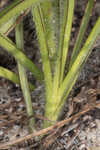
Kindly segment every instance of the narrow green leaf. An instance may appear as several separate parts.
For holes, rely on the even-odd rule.
[[[28,59],[26,55],[18,49],[17,49],[15,45],[11,40],[0,33],[0,46],[1,46],[7,51],[12,54],[15,58],[17,60],[31,71],[36,78],[41,81],[42,79],[43,81],[43,75],[40,70],[36,67],[30,59]]]
[[[49,60],[48,51],[47,42],[45,32],[44,18],[43,18],[40,5],[39,5],[35,7],[32,7],[32,14],[35,22],[37,34],[39,42],[40,50],[41,55],[42,59],[43,66],[44,76],[46,87],[46,95],[49,97],[46,99],[50,99],[52,91],[52,77],[50,64]]]
[[[53,14],[54,16],[53,10],[52,1],[46,1],[48,2],[40,3],[40,4],[42,16],[44,22],[44,26],[45,34],[48,46],[48,49],[49,57],[52,59],[56,52],[56,47],[55,38],[55,34],[54,23],[55,25],[53,18],[54,17]]]
[[[89,0],[86,8],[84,16],[82,20],[78,35],[75,43],[73,51],[72,56],[70,63],[70,67],[71,67],[77,56],[80,50],[80,49],[83,39],[87,26],[91,15],[92,9],[94,5],[94,0]]]
[[[52,103],[52,112],[54,113],[56,109],[56,107],[59,103],[60,97],[59,93],[59,89],[61,82],[62,78],[61,80],[61,72],[63,76],[63,72],[62,67],[63,65],[63,70],[64,68],[65,59],[66,55],[65,57],[64,54],[67,55],[67,50],[69,42],[70,34],[71,30],[72,20],[74,5],[74,0],[72,0],[69,2],[69,6],[67,2],[67,1],[62,2],[64,3],[64,10],[63,19],[61,17],[60,20],[63,20],[63,21],[60,27],[61,27],[60,30],[61,30],[60,33],[60,39],[58,51],[56,64],[55,69],[54,77],[53,82],[53,91],[54,91],[52,95],[53,102]],[[67,19],[67,15],[66,17],[67,10],[67,6],[68,8],[68,12],[69,10],[68,15],[69,15]],[[69,37],[66,37],[66,33],[67,35]],[[62,65],[62,63],[62,60],[64,61]],[[66,30],[69,29],[69,31]],[[66,48],[66,49],[63,48],[67,47]],[[54,115],[53,113],[52,117]],[[66,39],[66,43],[65,41]],[[63,51],[64,49],[64,53]],[[50,109],[49,111],[51,111]]]
[[[54,59],[54,62],[56,58],[57,59],[57,57],[56,57],[59,43],[59,37],[60,31],[59,33],[60,25],[60,4],[59,6],[60,1],[59,0],[56,0],[52,1],[52,9],[53,17],[52,22],[54,23],[52,23],[54,27],[53,28],[55,36],[54,40],[56,47],[55,45],[56,49],[55,50],[57,51],[53,52],[55,55],[53,59]],[[53,63],[53,65],[54,65],[54,64]],[[53,66],[53,68],[54,68],[54,67]]]
[[[40,48],[40,51],[42,59],[43,66],[44,78],[45,82],[46,98],[46,102],[45,113],[45,117],[48,111],[48,107],[50,107],[50,104],[52,100],[51,95],[52,97],[52,76],[50,63],[48,49],[48,45],[45,32],[45,26],[43,14],[41,10],[41,6],[39,5],[36,6],[38,7],[32,7],[32,12],[34,20],[36,27],[37,34]]]
[[[0,66],[0,76],[5,78],[15,83],[15,84],[19,84],[20,83],[19,80],[18,76],[14,73],[5,68]]]
[[[57,72],[58,79],[56,79],[60,81],[58,82],[61,82],[61,72],[62,60],[63,48],[64,44],[64,40],[65,30],[67,22],[68,7],[68,0],[66,0],[62,2],[62,0],[59,1],[60,9],[59,7],[60,11],[59,9],[60,13],[60,17],[59,22],[60,20],[60,34],[58,48],[58,53],[57,66],[56,67],[58,71]],[[60,83],[59,84],[60,86]]]
[[[60,76],[61,80],[60,78],[61,82],[62,82],[64,74],[64,70],[66,62],[67,55],[69,46],[70,39],[72,26],[73,17],[74,11],[74,0],[69,0],[68,5],[68,13],[67,22],[65,28],[64,39],[62,52],[61,67],[61,78]]]
[[[16,7],[16,5],[20,4],[21,1],[24,1],[22,0],[14,0],[14,2],[13,2],[0,12],[0,18],[6,14],[7,12],[8,14],[8,11],[15,7]]]
[[[100,16],[96,23],[86,42],[80,52],[78,56],[70,69],[67,76],[66,75],[65,79],[62,84],[59,90],[59,94],[60,98],[57,106],[56,107],[55,116],[59,116],[59,114],[66,100],[66,99],[70,92],[78,77],[83,67],[86,62],[86,61],[92,50],[93,49],[91,49],[96,39],[100,34],[100,27],[99,29],[100,23]]]
[[[33,115],[33,111],[31,98],[29,88],[27,77],[25,69],[23,66],[24,65],[21,65],[19,61],[17,61],[18,65],[18,68],[20,80],[21,86],[23,93],[24,98],[26,105],[27,113],[28,117],[34,116]],[[16,35],[16,42],[17,48],[19,48],[23,50],[24,48],[23,32],[23,24],[22,22],[16,26],[16,33],[15,31]],[[31,132],[34,132],[35,131],[34,126],[34,118],[32,117],[29,121],[29,128]]]
[[[4,23],[0,28],[0,32],[3,33],[7,32],[8,29],[13,25],[14,25],[17,18],[20,14],[22,12],[20,12],[16,15],[15,15],[6,22],[5,21],[5,25]],[[6,15],[11,9],[15,9],[13,8],[15,7],[23,1],[24,0],[14,0],[14,2],[13,2],[0,12],[0,19]],[[1,22],[1,21],[0,20],[0,22]]]
[[[0,76],[9,80],[13,82],[14,83],[19,85],[20,83],[18,75],[11,71],[5,68],[0,66]],[[30,90],[34,90],[35,87],[30,83],[30,85],[29,83]]]
[[[58,49],[57,60],[55,70],[55,74],[54,81],[55,83],[54,84],[57,88],[58,84],[60,87],[61,77],[61,73],[62,61],[62,57],[63,51],[64,41],[65,29],[67,22],[68,7],[68,0],[63,1],[61,0],[59,2],[59,12],[60,10],[59,18],[60,16],[59,20],[60,26],[59,24],[60,28],[59,34],[60,32],[59,36]]]
[[[100,33],[100,17],[99,17],[94,27],[93,28],[91,33],[90,34],[83,47],[80,51],[80,52],[71,68],[68,73],[63,82],[60,88],[60,96],[63,97],[66,92],[70,87],[74,80],[74,78],[77,74],[77,73],[82,67],[85,62],[85,61],[91,52],[92,51],[92,47],[97,37]]]
[[[68,96],[72,89],[77,80],[78,76],[80,72],[81,71],[77,72],[76,76],[74,76],[74,78],[70,86],[67,91],[66,91],[64,96],[62,97],[58,103],[57,107],[56,105],[56,110],[54,114],[57,116],[59,116],[60,113],[64,105],[65,101],[66,101]],[[60,89],[59,88],[59,90],[60,90]]]
[[[21,13],[26,10],[26,9],[30,7],[38,2],[45,2],[45,0],[20,0],[22,1],[19,0],[15,2],[11,5],[15,5],[9,9],[8,10],[5,14],[4,12],[4,15],[0,15],[3,17],[0,17],[0,27],[7,22],[12,18],[20,13]]]
[[[0,32],[3,34],[8,31],[9,28],[14,25],[17,18],[17,16],[15,16],[15,17],[11,19],[0,28]]]

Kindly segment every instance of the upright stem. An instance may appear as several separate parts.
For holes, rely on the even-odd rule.
[[[37,33],[39,43],[41,56],[42,58],[43,67],[44,77],[45,85],[46,95],[46,99],[45,114],[46,117],[49,117],[49,115],[51,112],[51,106],[50,108],[52,101],[52,75],[50,62],[49,57],[49,53],[48,44],[46,36],[45,25],[44,18],[41,6],[39,3],[36,7],[32,7],[32,10],[33,18],[35,22]]]
[[[34,116],[33,115],[33,111],[31,99],[29,88],[29,85],[28,84],[26,72],[22,64],[19,64],[21,63],[17,61],[18,65],[19,76],[20,78],[21,87],[23,92],[24,98],[26,105],[27,113],[28,117]],[[17,25],[16,28],[16,43],[17,47],[23,50],[24,48],[23,32],[23,23],[21,23]],[[31,132],[34,132],[35,131],[34,126],[34,118],[32,117],[29,121],[29,128]]]

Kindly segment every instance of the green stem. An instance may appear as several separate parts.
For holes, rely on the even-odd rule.
[[[29,88],[28,81],[27,82],[27,77],[25,69],[23,66],[24,65],[21,65],[19,61],[17,61],[18,65],[19,76],[20,78],[21,87],[23,92],[24,98],[26,105],[27,113],[28,117],[34,116],[33,115],[33,111],[31,99]],[[17,47],[23,50],[24,48],[23,32],[23,23],[21,23],[17,25],[16,28],[16,43]],[[32,117],[29,121],[29,128],[31,132],[34,132],[35,131],[34,126],[34,118]]]

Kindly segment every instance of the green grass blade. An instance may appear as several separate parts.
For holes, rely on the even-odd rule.
[[[52,23],[54,27],[53,28],[55,36],[54,41],[56,45],[55,47],[57,48],[55,50],[57,51],[53,52],[55,56],[54,57],[54,61],[57,59],[56,56],[58,48],[59,42],[59,35],[60,31],[59,33],[60,23],[60,11],[59,4],[59,0],[56,0],[52,1],[52,9],[53,17],[52,22],[54,23]]]
[[[26,105],[27,113],[28,117],[29,117],[33,116],[33,111],[31,99],[29,88],[29,86],[28,82],[25,67],[24,69],[23,64],[22,66],[18,60],[17,62],[18,64],[18,68],[20,80],[21,86],[23,93],[24,98]],[[23,32],[23,24],[22,22],[16,26],[16,42],[17,48],[22,49],[23,51],[24,47]],[[35,124],[34,119],[33,117],[29,120],[29,128],[31,132],[34,132],[34,122]]]
[[[11,81],[16,84],[20,84],[20,82],[18,76],[19,75],[17,75],[14,73],[5,68],[0,66],[0,76],[5,78]]]
[[[14,0],[14,2],[13,2],[0,12],[0,18],[7,13],[8,13],[8,11],[15,7],[17,6],[15,5],[21,4],[19,3],[23,0]]]
[[[94,5],[94,0],[89,0],[86,8],[84,16],[82,20],[78,35],[75,43],[73,51],[72,56],[70,63],[70,67],[71,67],[77,56],[80,50],[81,45],[83,40],[84,34],[86,30],[89,20],[91,15],[92,9]]]
[[[32,7],[32,14],[35,22],[37,34],[40,48],[40,51],[42,59],[43,67],[44,77],[46,88],[46,96],[47,100],[51,100],[51,97],[50,99],[52,92],[52,76],[50,64],[48,53],[47,39],[46,38],[45,31],[45,27],[43,15],[41,11],[41,9],[40,5],[35,6],[37,7]]]
[[[30,70],[36,78],[37,79],[41,81],[43,80],[43,75],[39,69],[35,66],[31,60],[27,58],[27,57],[24,53],[19,50],[21,49],[17,49],[14,43],[10,40],[8,40],[10,39],[6,37],[0,33],[0,44],[3,48],[14,56],[16,60],[20,61],[19,62]]]
[[[51,59],[52,59],[56,52],[56,49],[55,36],[54,24],[55,24],[53,19],[54,15],[52,3],[52,1],[46,1],[48,2],[40,3],[40,4],[42,16],[44,22],[44,26],[45,34],[48,46],[49,56]]]
[[[59,94],[61,98],[59,101],[57,106],[56,109],[55,114],[56,112],[56,116],[58,116],[70,92],[78,77],[78,76],[80,73],[83,67],[86,62],[86,61],[92,50],[93,49],[91,49],[96,39],[100,34],[100,27],[99,29],[100,23],[100,16],[94,27],[87,40],[80,52],[78,56],[70,69],[67,76],[66,75],[65,79],[62,84],[59,90],[59,93],[61,94]]]
[[[45,26],[43,14],[41,10],[41,8],[39,4],[37,7],[33,7],[32,10],[33,17],[35,22],[37,34],[39,43],[41,56],[43,65],[44,78],[45,82],[46,98],[45,114],[45,117],[49,116],[48,115],[48,111],[50,107],[51,109],[52,97],[52,76],[50,62],[49,58],[48,45],[45,32]]]
[[[58,49],[58,55],[57,62],[56,71],[55,78],[57,79],[54,79],[54,83],[55,81],[54,86],[55,84],[56,83],[56,88],[58,83],[60,86],[61,78],[60,79],[61,75],[61,71],[62,59],[63,49],[64,41],[65,29],[67,21],[68,6],[68,0],[66,0],[62,2],[62,0],[60,0],[59,3],[59,7],[60,15],[59,13],[60,19],[59,17],[60,27],[60,31]],[[56,80],[57,82],[57,83],[55,82]]]
[[[22,12],[20,12],[16,15],[15,15],[4,24],[0,27],[0,32],[3,33],[7,32],[7,31],[10,27],[14,25],[17,18],[20,14]],[[0,12],[0,18],[1,18],[5,15],[12,9],[22,2],[24,0],[14,0],[14,2],[13,2]]]
[[[77,80],[79,73],[78,71],[75,77],[74,75],[74,80],[72,82],[70,86],[63,97],[62,97],[58,103],[58,105],[56,107],[56,111],[55,112],[58,117],[59,115],[59,114],[61,111],[64,105],[65,101],[66,101],[68,96],[72,89]]]
[[[54,82],[54,86],[53,86],[56,91],[55,93],[57,93],[60,80],[61,81],[63,77],[63,76],[65,61],[66,61],[65,58],[67,57],[67,53],[69,42],[70,35],[72,22],[73,11],[74,5],[74,0],[72,0],[69,2],[68,11],[69,11],[68,14],[69,15],[67,20],[67,18],[66,19],[67,7],[68,3],[66,0],[64,3],[64,7],[65,5],[64,10],[63,20],[60,30],[61,30],[60,32],[60,36],[59,47],[57,60],[55,70]],[[59,19],[62,20],[62,19],[63,18]],[[63,42],[64,40],[64,44]],[[65,53],[65,57],[64,55]],[[60,74],[61,72],[61,76]],[[67,24],[66,22],[67,21]]]
[[[19,85],[20,83],[18,75],[11,71],[7,69],[0,66],[0,76],[9,80],[13,82],[14,83]],[[33,86],[31,83],[29,84],[30,90],[34,90],[35,86],[34,88],[34,84]]]
[[[57,116],[59,116],[59,113],[63,107],[65,102],[66,101],[68,96],[76,82],[78,77],[86,62],[88,58],[89,54],[88,54],[82,65],[81,64],[80,68],[77,73],[74,77],[74,79],[71,84],[69,88],[65,93],[61,100],[58,104],[56,111]]]
[[[25,11],[23,12],[25,13],[17,15],[12,18],[0,28],[0,32],[5,35],[7,36],[16,26],[19,22],[20,23],[24,16],[25,16],[29,13],[30,9],[28,9]]]
[[[62,57],[61,62],[62,60],[61,65],[61,80],[60,78],[61,82],[62,82],[64,74],[64,70],[66,62],[67,55],[69,46],[70,39],[71,33],[72,24],[74,11],[74,0],[69,0],[68,5],[68,13],[67,22],[65,27],[64,40],[62,52]]]
[[[58,91],[59,85],[60,71],[60,65],[61,61],[60,63],[61,59],[61,49],[62,51],[61,47],[59,48],[60,43],[58,46],[57,58],[56,63],[55,69],[54,67],[55,70],[53,82],[53,90],[51,90],[55,92],[52,92],[52,96],[50,104],[48,104],[46,113],[46,117],[47,117],[51,120],[55,120],[56,117],[55,117],[53,113],[55,112],[55,110],[58,100]],[[45,120],[44,125],[44,127],[46,127],[50,125],[51,124],[53,123],[47,122]],[[59,10],[58,9],[59,15],[58,13],[59,17],[60,17],[60,8],[58,8]],[[60,24],[60,20],[61,18],[59,18],[59,26]],[[59,36],[58,34],[58,38],[59,40]],[[60,2],[59,3],[60,5]]]
[[[77,72],[76,77],[75,75],[74,79],[69,88],[66,92],[64,96],[62,98],[59,96],[61,98],[58,99],[58,103],[57,103],[55,111],[53,116],[57,119],[56,120],[58,119],[61,111],[62,110],[67,97],[68,97],[69,94],[72,89],[72,88],[74,85],[76,81],[79,74],[79,72]],[[59,88],[59,90],[60,90],[60,89]],[[59,93],[60,93],[60,92],[59,91]]]
[[[68,10],[70,11],[69,13],[68,19],[66,18],[67,8],[67,3],[68,5],[67,1],[64,1],[64,14],[63,19],[64,19],[61,26],[60,37],[59,47],[58,51],[58,55],[56,63],[54,76],[53,83],[53,92],[54,90],[52,98],[53,99],[52,106],[52,112],[54,113],[56,109],[56,105],[58,105],[58,98],[59,100],[58,95],[59,95],[58,91],[59,93],[59,89],[61,78],[60,74],[63,70],[62,70],[62,65],[63,65],[63,68],[64,70],[64,66],[65,60],[64,61],[63,64],[62,63],[61,60],[62,62],[61,58],[64,59],[62,58],[66,59],[64,58],[67,56],[62,56],[62,51],[64,50],[64,51],[66,50],[66,54],[64,55],[67,55],[67,48],[69,43],[69,41],[67,43],[67,45],[66,45],[65,44],[66,44],[64,40],[64,45],[63,45],[63,41],[66,37],[67,39],[68,41],[69,40],[70,36],[70,35],[72,20],[71,18],[69,20],[69,17],[71,17],[73,16],[74,0],[71,0],[69,3]],[[65,36],[66,32],[68,32],[69,35],[67,35],[68,37]],[[65,30],[69,29],[69,31],[67,31]],[[66,48],[66,49],[64,49],[65,46],[67,47]],[[66,21],[67,19],[67,23],[66,25]],[[57,116],[53,118],[53,119],[57,117]],[[61,21],[61,18],[60,19]]]
[[[92,51],[92,47],[94,43],[95,42],[97,37],[100,33],[100,17],[99,17],[95,25],[92,30],[92,31],[89,36],[80,52],[71,68],[68,73],[63,82],[60,88],[60,96],[63,97],[66,92],[70,87],[73,82],[75,77],[77,74],[77,73],[83,65],[85,61],[91,52]]]
[[[26,9],[30,7],[38,2],[41,2],[39,1],[44,2],[46,1],[44,0],[21,0],[19,3],[19,0],[13,3],[17,3],[15,4],[11,4],[14,5],[14,6],[9,9],[8,10],[5,14],[4,12],[4,15],[0,15],[3,17],[0,17],[0,27],[7,22],[12,18],[20,13],[21,13],[26,10]]]
[[[8,31],[9,28],[15,24],[17,17],[16,15],[14,18],[12,18],[0,28],[0,32],[3,34]]]
[[[63,49],[63,43],[64,45],[63,41],[64,41],[65,30],[67,22],[68,10],[68,0],[66,0],[62,2],[62,0],[60,0],[59,4],[60,6],[59,10],[60,8],[60,42],[59,40],[60,44],[59,42],[60,51],[64,50]]]

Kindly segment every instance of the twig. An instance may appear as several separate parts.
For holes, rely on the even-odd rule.
[[[33,133],[20,138],[13,141],[10,141],[4,144],[0,144],[0,149],[4,149],[9,147],[10,146],[21,143],[22,142],[30,139],[34,137],[46,134],[50,131],[56,128],[60,128],[71,121],[72,120],[76,118],[78,118],[82,115],[93,109],[98,106],[100,106],[100,102],[99,104],[97,104],[94,106],[89,106],[82,111],[80,112],[75,115],[74,115],[71,117],[62,121],[58,122],[54,125],[49,127],[36,132],[37,133]]]

